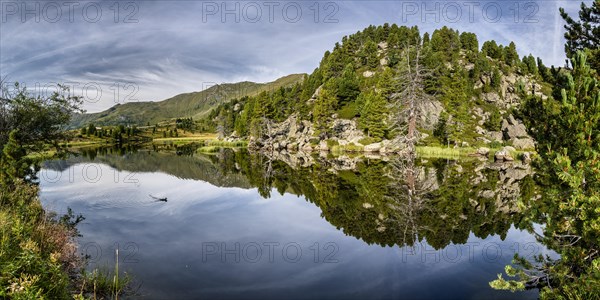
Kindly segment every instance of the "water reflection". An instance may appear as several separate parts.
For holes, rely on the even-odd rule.
[[[224,298],[280,298],[294,292],[293,298],[393,298],[408,296],[412,298],[535,297],[536,293],[513,294],[491,290],[486,283],[499,274],[515,252],[536,241],[532,236],[518,229],[521,222],[519,199],[534,196],[530,167],[519,162],[502,164],[472,159],[459,162],[446,160],[418,160],[412,164],[380,157],[362,158],[277,153],[267,155],[251,154],[246,151],[226,149],[207,155],[196,153],[194,147],[161,146],[153,149],[90,149],[63,161],[47,162],[42,171],[42,198],[47,206],[60,210],[70,207],[87,218],[81,228],[85,250],[104,250],[105,255],[94,263],[111,262],[110,249],[128,246],[135,263],[125,264],[143,282],[142,295],[152,298],[176,297],[181,298],[213,297]],[[89,172],[97,169],[104,175],[95,182],[86,181],[85,168]],[[168,198],[168,202],[157,203],[149,195]],[[303,255],[296,261],[298,248]],[[536,253],[546,251],[538,245]],[[260,249],[261,259],[255,260]]]

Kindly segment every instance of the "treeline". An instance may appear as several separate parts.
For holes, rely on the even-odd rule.
[[[291,113],[297,113],[302,119],[314,122],[318,135],[326,139],[330,134],[328,126],[333,118],[356,119],[361,129],[376,141],[386,138],[391,138],[398,133],[391,130],[388,118],[390,114],[389,105],[397,95],[402,76],[408,64],[406,53],[415,47],[421,48],[422,61],[427,69],[432,71],[426,82],[426,91],[444,104],[447,114],[443,122],[451,115],[453,121],[437,132],[437,137],[442,141],[460,139],[462,135],[476,125],[468,109],[476,104],[484,105],[479,96],[483,93],[500,92],[502,76],[512,74],[530,76],[541,82],[552,82],[560,69],[546,67],[541,60],[530,55],[519,58],[514,42],[505,47],[494,41],[487,41],[480,47],[476,34],[454,30],[444,27],[433,32],[421,34],[418,28],[385,24],[381,26],[371,26],[350,36],[343,37],[341,43],[336,43],[332,51],[327,51],[317,68],[301,84],[231,101],[216,108],[203,122],[211,124],[213,129],[226,136],[234,134],[240,137],[252,136],[259,137],[264,130],[266,121],[283,122]],[[487,105],[485,110],[498,117],[498,108]],[[501,118],[497,117],[489,127],[496,128],[500,126]]]

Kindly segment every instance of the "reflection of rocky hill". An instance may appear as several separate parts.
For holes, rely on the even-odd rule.
[[[248,182],[247,178],[238,172],[234,172],[222,168],[222,164],[218,163],[217,157],[212,158],[208,156],[198,155],[179,156],[174,153],[157,152],[149,151],[140,151],[124,153],[117,150],[107,149],[102,150],[93,150],[101,152],[92,154],[88,153],[75,157],[71,157],[65,161],[56,161],[46,162],[43,167],[62,171],[75,164],[92,162],[105,164],[120,171],[135,172],[160,172],[169,174],[184,179],[201,180],[216,186],[249,188],[253,187]]]
[[[332,224],[346,233],[370,243],[385,245],[410,245],[425,238],[432,247],[440,248],[452,243],[465,243],[470,233],[483,238],[491,234],[505,235],[513,223],[518,223],[519,209],[517,205],[519,198],[523,196],[530,197],[531,184],[530,167],[519,162],[507,163],[493,163],[474,159],[458,163],[444,160],[424,161],[415,167],[416,179],[415,188],[409,198],[403,174],[395,174],[390,162],[374,159],[367,160],[347,157],[327,158],[311,156],[297,160],[298,156],[293,157],[274,155],[272,162],[265,157],[251,157],[249,161],[262,160],[261,163],[254,164],[251,181],[268,194],[272,187],[279,191],[303,195],[321,208],[323,217]]]

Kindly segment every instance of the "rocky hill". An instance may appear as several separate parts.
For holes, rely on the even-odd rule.
[[[407,116],[409,101],[415,105],[416,135],[421,145],[467,147],[482,146],[491,147],[512,146],[518,149],[532,149],[535,145],[519,117],[519,107],[529,97],[548,97],[552,90],[549,83],[561,70],[546,67],[541,60],[530,55],[520,58],[513,42],[508,46],[499,45],[494,41],[487,41],[480,47],[476,34],[443,28],[430,33],[421,34],[418,29],[385,24],[377,27],[372,26],[344,38],[325,54],[319,66],[301,85],[234,100],[215,109],[208,117],[223,136],[249,139],[254,147],[275,150],[335,150],[381,152],[396,152],[401,150],[406,137],[409,120]],[[422,73],[417,87],[423,93],[414,99],[405,95],[411,73],[418,65]]]

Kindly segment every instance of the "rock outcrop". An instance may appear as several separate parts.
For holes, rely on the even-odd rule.
[[[366,145],[360,143],[365,137],[364,133],[358,129],[355,120],[335,119],[331,125],[330,135],[325,137],[316,137],[312,122],[304,120],[300,120],[295,113],[284,121],[280,123],[269,123],[266,127],[261,138],[251,138],[249,144],[250,148],[268,151],[333,151],[335,146],[344,149],[354,151],[362,151],[372,153],[386,154],[393,153],[400,153],[404,150],[405,146],[399,139],[391,140],[384,140],[380,142]]]
[[[535,148],[535,144],[533,139],[527,132],[525,125],[520,120],[516,120],[513,115],[509,115],[509,117],[503,120],[502,124],[502,128],[503,138],[511,142],[513,146],[517,149],[531,149]]]

